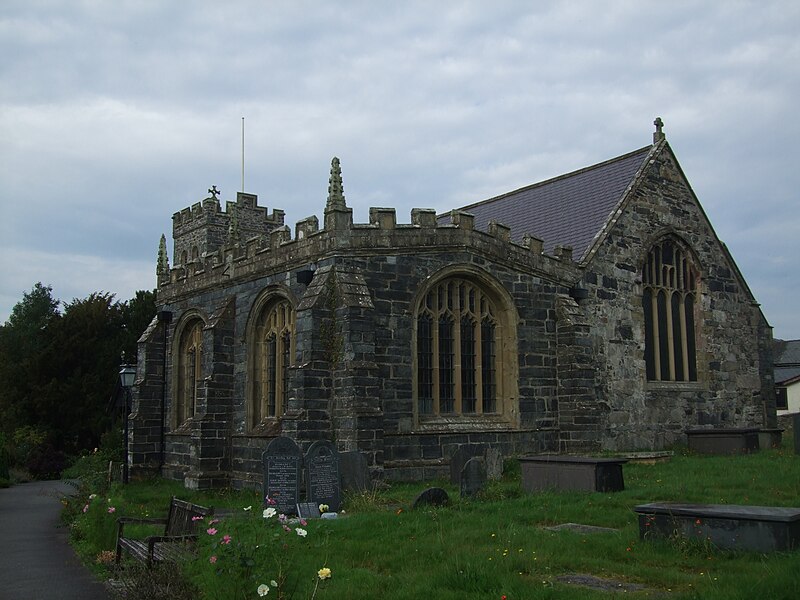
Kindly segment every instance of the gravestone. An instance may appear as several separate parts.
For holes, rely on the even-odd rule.
[[[319,505],[314,502],[301,502],[297,504],[297,515],[302,519],[311,519],[320,518],[321,514],[319,509]]]
[[[371,484],[366,456],[360,452],[356,451],[347,451],[339,454],[339,463],[342,489],[347,490],[351,490],[361,492],[371,489]]]
[[[498,448],[487,447],[485,451],[484,455],[487,478],[491,480],[501,480],[503,473],[503,456]]]
[[[420,493],[415,499],[412,506],[415,509],[421,506],[429,505],[430,506],[445,506],[449,504],[449,497],[446,491],[441,488],[434,487],[432,488],[428,488]]]
[[[309,502],[328,505],[328,511],[335,512],[339,510],[341,502],[341,487],[339,467],[339,455],[334,444],[326,440],[320,440],[313,443],[306,454],[305,461],[307,472],[307,498]]]
[[[460,490],[462,498],[473,497],[482,489],[486,482],[486,472],[481,462],[477,457],[473,457],[466,462],[462,470],[460,477]]]
[[[474,457],[483,457],[485,450],[485,446],[481,444],[461,444],[453,453],[450,459],[450,482],[455,485],[459,484],[463,468],[467,461]]]
[[[264,477],[263,494],[266,504],[266,498],[276,501],[274,506],[279,513],[288,514],[295,514],[299,497],[300,479],[302,464],[302,454],[296,443],[289,438],[281,436],[272,440],[262,455]]]

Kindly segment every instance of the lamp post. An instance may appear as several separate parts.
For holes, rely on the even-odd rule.
[[[124,421],[124,452],[123,475],[123,483],[127,484],[129,480],[128,450],[129,430],[128,418],[130,411],[130,390],[135,380],[136,370],[134,366],[127,364],[123,364],[119,373],[121,386],[124,390],[124,394],[125,400],[123,417]]]

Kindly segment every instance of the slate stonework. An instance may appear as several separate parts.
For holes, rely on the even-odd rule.
[[[346,207],[340,181],[333,187],[321,228],[316,216],[297,222],[293,238],[280,210],[267,212],[252,194],[241,194],[222,211],[215,196],[173,216],[175,267],[159,272],[158,308],[171,319],[155,321],[141,338],[131,435],[132,473],[159,472],[195,488],[261,486],[260,456],[271,440],[282,435],[292,438],[304,452],[317,440],[334,440],[338,450],[363,453],[373,478],[413,480],[447,476],[453,451],[464,444],[497,448],[505,457],[539,453],[658,449],[680,441],[684,428],[763,426],[774,422],[774,398],[769,361],[771,331],[732,259],[717,238],[665,140],[659,139],[646,156],[639,172],[587,252],[579,257],[567,246],[526,235],[516,244],[513,230],[495,221],[479,231],[470,212],[454,212],[449,225],[438,221],[434,210],[413,209],[410,224],[399,224],[393,208],[371,208],[369,223],[353,223],[352,210]],[[512,373],[501,415],[428,419],[417,414],[413,395],[415,310],[430,282],[449,274],[473,278],[494,289],[502,305],[508,373]],[[645,380],[641,266],[652,244],[666,234],[677,235],[694,252],[701,279],[696,321],[698,382],[656,383]],[[294,361],[288,372],[289,397],[283,416],[248,427],[248,400],[252,395],[250,337],[258,308],[273,293],[287,299],[295,311]],[[196,415],[179,428],[171,421],[177,380],[176,335],[189,314],[203,319],[203,380],[198,389]],[[196,245],[198,257],[182,265],[182,252],[191,257]]]

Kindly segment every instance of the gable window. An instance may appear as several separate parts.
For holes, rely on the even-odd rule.
[[[415,374],[418,415],[432,416],[496,414],[501,412],[502,376],[506,362],[498,349],[501,345],[501,314],[496,300],[479,285],[467,279],[452,276],[433,286],[423,297],[416,315],[416,370]]]
[[[289,390],[288,377],[288,370],[294,355],[294,309],[287,299],[281,298],[273,302],[268,303],[258,316],[253,334],[253,360],[251,364],[251,386],[249,414],[249,428],[256,428],[266,419],[282,416],[287,407]]]
[[[186,324],[180,335],[178,350],[177,373],[177,399],[174,420],[175,426],[179,427],[194,416],[196,409],[198,389],[202,379],[202,332],[204,325],[203,321],[198,318]]]
[[[675,240],[665,239],[651,248],[642,271],[643,293],[642,299],[645,327],[645,358],[647,379],[651,381],[697,381],[696,354],[695,309],[697,290],[698,274],[688,254]]]

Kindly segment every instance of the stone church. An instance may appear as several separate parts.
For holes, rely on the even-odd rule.
[[[160,473],[193,488],[260,486],[262,475],[261,453],[275,436],[289,436],[303,448],[320,439],[332,440],[340,451],[361,451],[373,476],[390,480],[425,479],[445,475],[453,452],[464,444],[498,450],[504,457],[548,452],[581,453],[609,450],[654,450],[685,442],[686,428],[776,427],[770,327],[724,243],[717,236],[664,135],[658,118],[652,144],[610,160],[440,215],[429,209],[412,209],[409,224],[399,223],[394,208],[370,208],[368,223],[355,223],[345,199],[340,162],[334,157],[322,224],[315,215],[287,227],[282,210],[260,207],[254,194],[240,193],[222,209],[215,187],[207,199],[173,214],[173,267],[169,266],[163,236],[157,270],[159,313],[140,339],[129,446],[132,474]]]

